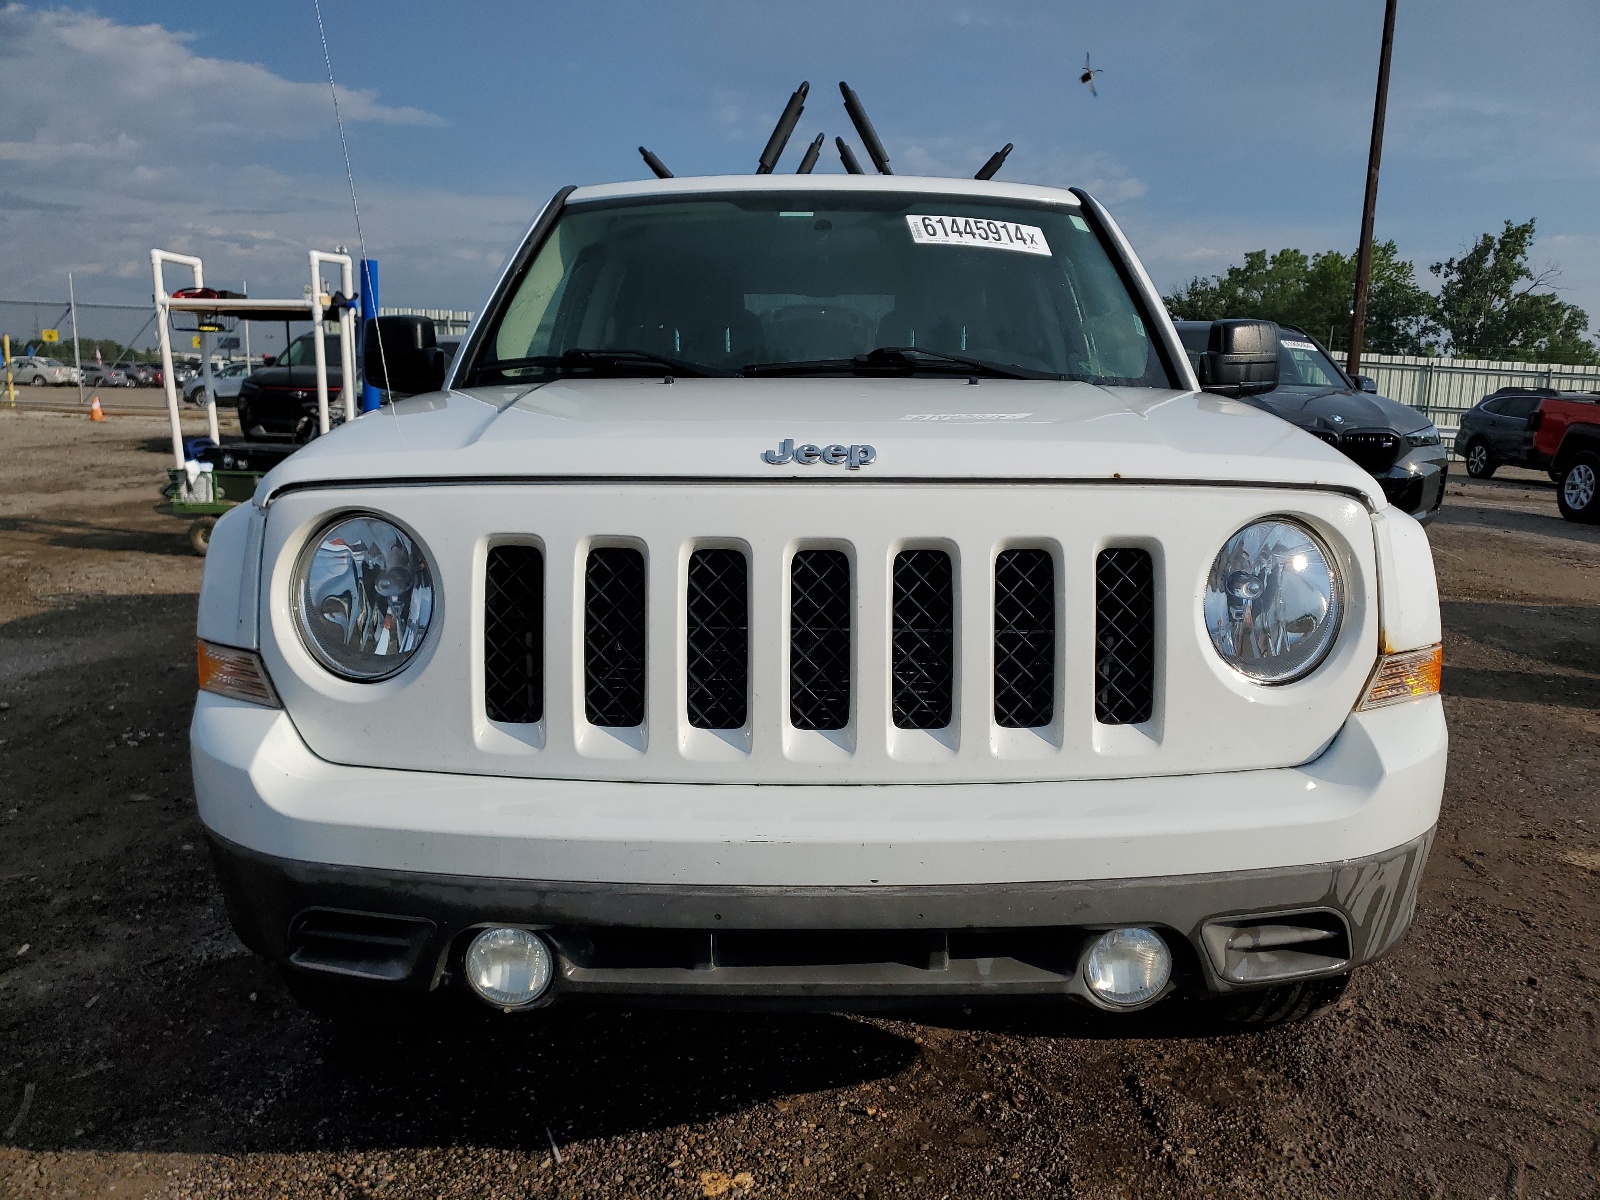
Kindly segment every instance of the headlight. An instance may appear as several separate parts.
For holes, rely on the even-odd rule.
[[[1342,586],[1332,556],[1312,532],[1285,518],[1258,521],[1238,531],[1228,540],[1213,562],[1204,599],[1204,619],[1216,651],[1234,670],[1259,683],[1282,684],[1305,676],[1323,660],[1336,638],[1343,612]]]
[[[294,586],[296,616],[307,648],[321,663],[336,674],[359,681],[374,681],[394,675],[410,660],[425,639],[434,603],[434,587],[428,560],[420,544],[390,522],[371,514],[345,515],[323,529],[301,557]]]
[[[1436,446],[1441,444],[1441,436],[1436,427],[1429,425],[1423,430],[1407,434],[1406,439],[1411,447],[1421,447]]]

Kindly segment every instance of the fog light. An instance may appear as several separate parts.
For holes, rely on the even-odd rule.
[[[553,977],[554,966],[551,952],[544,940],[536,934],[517,928],[491,928],[480,932],[470,944],[465,957],[465,969],[468,983],[477,994],[490,1004],[507,1010],[526,1006],[536,1000],[548,989]]]
[[[1144,1004],[1156,997],[1165,987],[1171,976],[1172,962],[1171,954],[1161,937],[1149,928],[1129,927],[1107,931],[1093,943],[1083,961],[1083,980],[1097,999],[1111,1007],[1128,1008]]]

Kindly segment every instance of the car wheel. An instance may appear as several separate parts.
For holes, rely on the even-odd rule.
[[[1492,477],[1498,465],[1490,453],[1487,443],[1481,439],[1474,439],[1467,447],[1465,456],[1467,473],[1471,478],[1484,479]]]
[[[252,424],[252,414],[250,408],[241,403],[236,409],[242,436],[248,439],[250,435],[250,431]]]
[[[37,375],[32,378],[31,382],[34,387],[43,386],[47,383],[45,377],[41,375]]]
[[[203,517],[196,520],[190,527],[188,531],[188,539],[192,550],[198,555],[204,557],[207,553],[212,531],[216,524],[216,518],[210,517]]]
[[[1600,455],[1586,451],[1577,454],[1566,466],[1558,485],[1558,503],[1562,516],[1570,521],[1593,524],[1600,523]]]
[[[1251,1032],[1307,1020],[1328,1009],[1339,1001],[1349,984],[1350,974],[1338,975],[1276,986],[1202,1001],[1207,1017],[1219,1032]]]

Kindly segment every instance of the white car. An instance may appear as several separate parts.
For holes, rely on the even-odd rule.
[[[46,386],[65,386],[77,384],[79,377],[77,369],[53,358],[41,356],[18,356],[11,359],[9,364],[14,382],[19,385]]]
[[[253,369],[250,363],[229,363],[220,368],[214,369],[212,373],[212,390],[216,403],[220,406],[232,406],[237,404],[241,386]],[[202,405],[206,403],[204,374],[198,374],[183,385],[183,397],[188,404]]]
[[[666,179],[563,190],[535,223],[446,371],[425,318],[384,318],[368,378],[405,398],[299,450],[214,528],[199,602],[200,692],[191,732],[196,795],[237,932],[312,1006],[362,1021],[394,999],[462,989],[507,1012],[591,999],[825,1007],[1051,997],[1121,1014],[1168,1002],[1248,1027],[1306,1015],[1404,935],[1439,812],[1446,760],[1437,593],[1427,537],[1362,468],[1314,437],[1233,397],[1275,383],[1278,347],[1269,324],[1219,323],[1197,377],[1156,290],[1108,213],[1083,191],[936,177],[770,176]]]

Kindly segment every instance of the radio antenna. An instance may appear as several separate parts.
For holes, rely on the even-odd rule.
[[[1008,143],[989,158],[973,177],[978,180],[991,180],[1003,164],[1013,148],[1013,143]]]
[[[646,164],[658,178],[674,178],[673,172],[653,153],[643,146],[639,146],[638,151]]]
[[[842,80],[839,85],[846,110],[868,154],[880,174],[892,174],[888,156],[856,93]]]
[[[851,148],[842,137],[836,137],[835,142],[843,165],[847,173],[859,175],[865,173]]]
[[[775,167],[804,110],[804,103],[809,90],[809,83],[804,80],[791,96],[780,117],[760,157],[756,174],[771,174]]]
[[[803,156],[796,173],[801,174],[807,174],[812,173],[818,161],[822,147],[825,141],[825,134],[819,133],[809,145]]]

